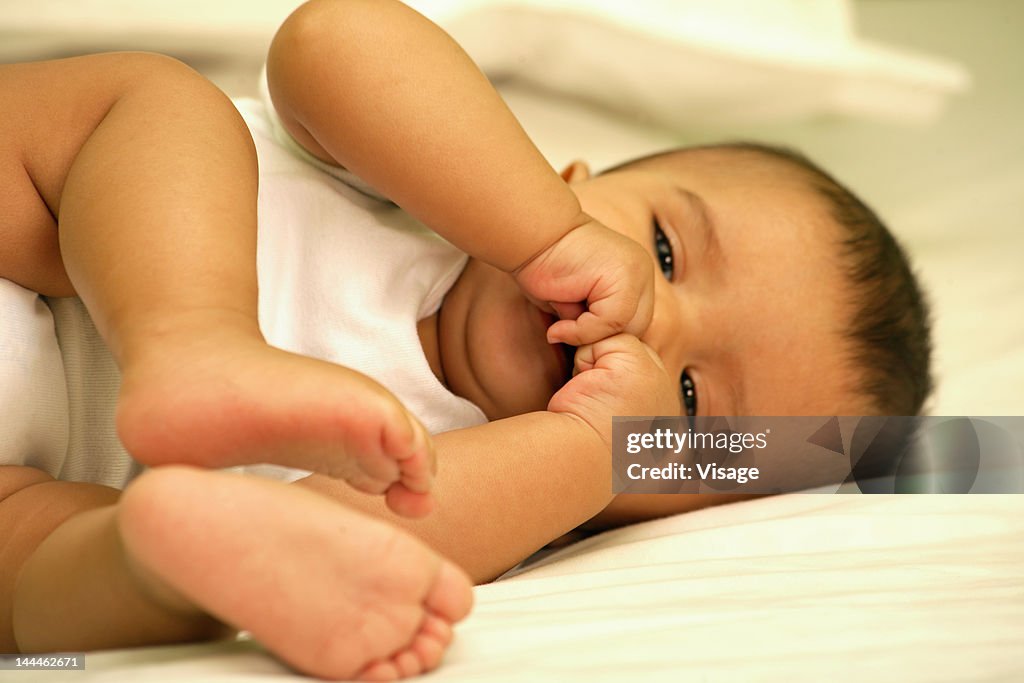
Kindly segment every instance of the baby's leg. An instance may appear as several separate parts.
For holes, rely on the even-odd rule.
[[[0,541],[6,548],[0,563],[0,615],[10,615],[8,624],[0,620],[0,651],[44,652],[99,649],[208,639],[230,635],[233,629],[246,629],[280,658],[303,672],[327,678],[411,676],[437,666],[451,638],[451,625],[466,615],[472,600],[470,584],[462,572],[395,527],[373,520],[300,487],[218,472],[173,466],[151,470],[130,485],[118,501],[116,490],[52,480],[29,468],[0,468]]]
[[[363,490],[389,493],[389,502],[399,513],[418,514],[426,511],[432,457],[427,434],[390,393],[358,373],[272,349],[263,342],[257,323],[256,234],[257,169],[254,147],[245,125],[229,100],[209,82],[178,62],[154,55],[116,54],[0,67],[0,121],[0,183],[15,190],[14,211],[0,217],[0,239],[23,248],[0,256],[0,275],[48,293],[80,295],[124,373],[117,430],[131,455],[150,465],[181,462],[218,467],[257,462],[273,462],[344,477]]]

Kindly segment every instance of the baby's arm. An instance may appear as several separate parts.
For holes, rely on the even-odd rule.
[[[459,564],[476,582],[490,580],[561,535],[592,519],[612,502],[610,452],[612,415],[649,415],[674,414],[679,408],[676,386],[653,351],[636,338],[622,334],[579,349],[576,359],[577,375],[552,399],[549,411],[529,413],[434,437],[440,465],[432,492],[437,503],[431,517],[416,521],[394,519],[379,502],[316,474],[300,482],[359,509],[388,518],[420,536],[442,554]]]
[[[722,494],[665,495],[611,494],[611,424],[613,415],[670,415],[679,413],[678,387],[654,352],[639,340],[624,333],[578,349],[576,357],[576,376],[551,399],[549,411],[529,413],[435,436],[435,443],[441,466],[432,491],[436,501],[434,514],[422,520],[396,519],[379,500],[361,494],[335,480],[316,474],[297,482],[357,509],[387,519],[419,536],[443,555],[460,565],[476,583],[492,580],[540,548],[576,529],[587,533],[750,498],[756,495]]]
[[[402,3],[385,0],[311,1],[297,10],[279,30],[268,55],[268,77],[272,100],[286,127],[307,149],[329,162],[342,164],[469,254],[507,271],[514,270],[570,230],[588,221],[573,193],[545,161],[492,86],[461,48],[440,28]]]
[[[397,518],[386,509],[379,499],[358,493],[337,480],[315,474],[298,482],[364,512],[382,517],[418,535],[440,553],[459,564],[477,584],[493,579],[555,538],[587,521],[604,508],[612,498],[609,459],[605,444],[588,425],[568,415],[545,412],[535,412],[435,436],[435,447],[441,463],[432,489],[435,505],[431,516],[415,521]]]
[[[514,275],[522,290],[540,305],[576,320],[563,321],[552,329],[552,340],[581,346],[623,330],[641,336],[650,320],[653,303],[653,265],[644,248],[586,216],[573,192],[542,157],[491,84],[461,48],[440,28],[400,2],[387,0],[311,0],[289,17],[274,39],[268,57],[268,84],[274,105],[288,131],[315,156],[350,169],[465,252]],[[568,305],[586,301],[586,313],[578,306]]]

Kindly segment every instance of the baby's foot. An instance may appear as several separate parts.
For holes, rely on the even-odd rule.
[[[431,441],[426,431],[392,394],[367,376],[341,366],[282,351],[253,338],[221,331],[169,342],[166,335],[150,354],[136,355],[125,367],[117,415],[118,433],[126,449],[139,461],[152,466],[179,463],[218,468],[264,462],[315,471],[346,480],[361,491],[386,494],[389,507],[401,514],[420,517],[430,511],[430,489],[434,464]]]
[[[235,628],[246,630],[278,657],[303,673],[330,679],[387,680],[415,675],[437,667],[452,637],[452,626],[469,612],[472,601],[471,584],[460,570],[399,529],[356,512],[323,496],[298,487],[239,475],[171,465],[149,471],[130,485],[121,498],[118,521],[125,551],[144,590],[171,611],[190,611],[197,607]]]

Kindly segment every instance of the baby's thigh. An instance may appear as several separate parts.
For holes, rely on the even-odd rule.
[[[8,138],[12,133],[3,132],[4,139],[0,143],[0,185],[4,193],[4,210],[0,212],[0,242],[6,247],[0,251],[0,277],[40,293],[58,296],[74,295],[74,290],[66,274],[60,252],[56,222],[35,187],[28,171],[12,149],[17,147]],[[0,93],[5,88],[0,78]],[[5,114],[0,110],[0,120]]]
[[[168,58],[140,53],[110,53],[47,61],[0,65],[0,185],[3,189],[3,209],[0,214],[0,277],[13,281],[28,289],[50,296],[72,296],[75,292],[65,270],[59,246],[57,220],[61,212],[61,195],[76,159],[97,128],[126,93],[147,79],[157,82],[166,75],[184,69]]]
[[[56,126],[46,129],[42,124],[46,121],[37,102],[47,103],[47,84],[40,81],[41,72],[18,65],[0,65],[0,122],[0,185],[3,189],[4,210],[0,212],[0,242],[6,247],[0,251],[0,277],[37,292],[57,296],[74,295],[74,290],[66,274],[61,257],[55,216],[41,194],[46,183],[46,167],[50,163],[45,152],[48,146],[41,137],[61,138],[65,132]]]

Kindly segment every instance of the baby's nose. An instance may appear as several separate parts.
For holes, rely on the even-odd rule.
[[[665,297],[658,293],[651,323],[641,339],[657,353],[669,370],[681,370],[680,366],[689,354],[690,347],[696,342],[698,336],[692,325],[687,323],[688,317],[682,305],[672,291]]]

